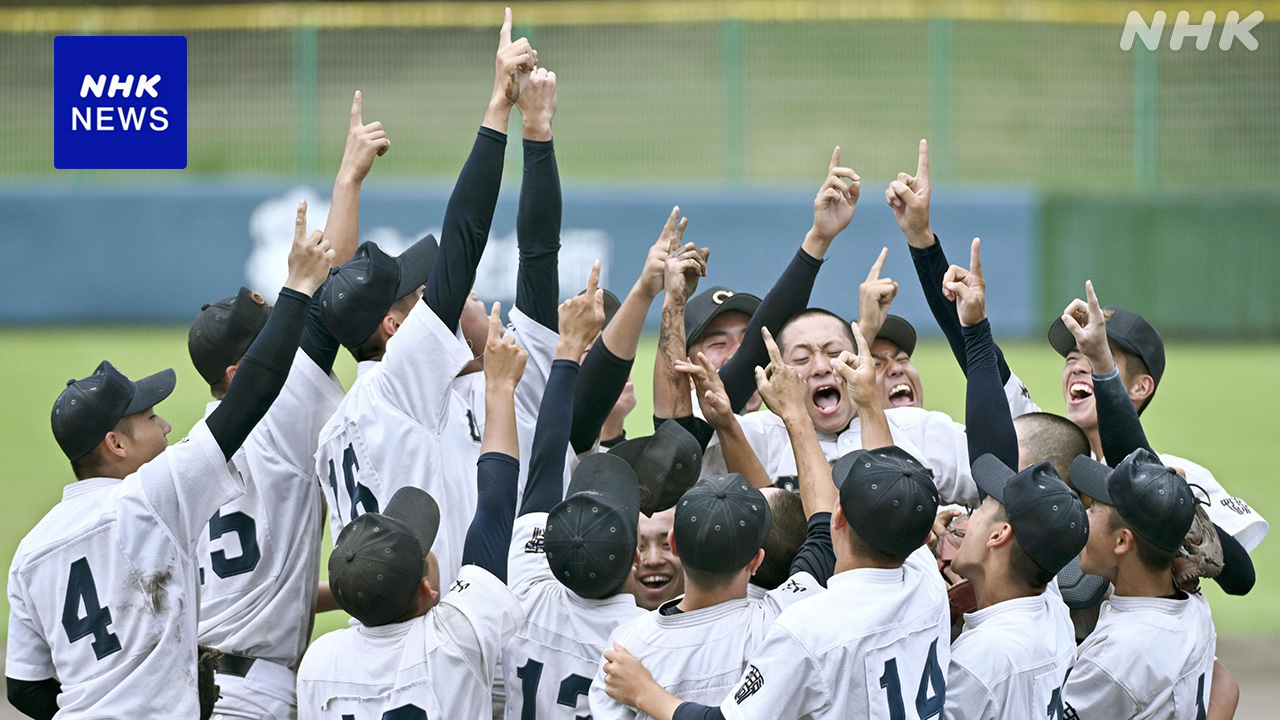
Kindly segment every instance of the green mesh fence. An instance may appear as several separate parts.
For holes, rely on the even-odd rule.
[[[524,25],[543,62],[561,78],[556,133],[562,173],[569,180],[760,182],[811,180],[836,143],[844,145],[846,162],[868,177],[886,177],[913,167],[915,142],[929,136],[937,179],[987,185],[1013,183],[1077,191],[1245,187],[1270,191],[1280,187],[1280,29],[1266,19],[1252,31],[1260,48],[1218,50],[1216,29],[1209,50],[1168,50],[1167,43],[1157,51],[1119,49],[1121,25],[955,18],[770,21],[730,18],[690,22]],[[363,90],[366,120],[382,120],[394,145],[378,176],[446,180],[456,175],[489,96],[496,29],[465,27],[289,27],[155,32],[189,37],[189,173],[242,178],[308,178],[333,172],[340,157],[351,94]],[[16,32],[13,23],[0,36],[0,177],[36,176],[89,183],[109,176],[95,172],[55,173],[52,164],[53,32]],[[171,178],[173,174],[111,171],[109,180]]]

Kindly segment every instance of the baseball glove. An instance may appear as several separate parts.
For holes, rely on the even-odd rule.
[[[1198,592],[1200,578],[1212,578],[1218,576],[1223,568],[1223,548],[1214,525],[1208,516],[1205,503],[1197,502],[1196,511],[1192,525],[1174,561],[1174,577],[1177,588],[1187,592]]]
[[[220,697],[220,688],[215,682],[215,672],[223,655],[218,649],[203,645],[199,645],[198,650],[198,691],[200,711],[200,720],[210,720],[215,704]]]

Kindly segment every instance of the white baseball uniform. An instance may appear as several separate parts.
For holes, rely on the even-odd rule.
[[[1268,522],[1244,500],[1233,496],[1220,484],[1209,470],[1191,461],[1172,455],[1161,453],[1160,458],[1165,465],[1182,469],[1186,472],[1186,479],[1197,499],[1204,500],[1207,492],[1209,504],[1206,511],[1212,521],[1237,540],[1247,551],[1251,551],[1258,546],[1265,537],[1269,528]],[[1202,487],[1205,492],[1198,491],[1196,486]]]
[[[950,617],[945,585],[930,550],[921,547],[898,569],[855,569],[832,575],[826,591],[783,612],[775,621],[758,650],[751,657],[738,685],[723,698],[719,708],[726,718],[765,718],[781,720],[806,717],[857,720],[865,718],[915,720],[941,716],[946,690],[946,673],[949,659]]]
[[[298,350],[279,396],[232,459],[245,485],[245,494],[218,509],[199,540],[200,612],[199,641],[222,651],[256,659],[245,678],[219,673],[221,696],[214,710],[227,718],[291,717],[295,703],[295,670],[310,638],[313,603],[319,576],[322,513],[320,487],[313,472],[319,431],[341,402],[344,390],[335,376],[325,374],[303,350]],[[206,417],[220,404],[216,400],[207,405]]]
[[[456,376],[474,357],[424,302],[417,302],[388,344],[383,360],[359,363],[357,379],[320,433],[315,467],[329,507],[330,526],[335,543],[343,527],[357,515],[380,510],[401,486],[415,486],[429,493],[440,507],[441,523],[433,549],[439,563],[442,588],[449,586],[458,575],[466,533],[477,507],[476,466],[480,453],[481,435],[466,400],[451,387]]]
[[[576,717],[590,715],[587,694],[611,634],[619,626],[647,612],[636,606],[633,596],[625,592],[601,599],[588,599],[579,596],[558,581],[548,566],[543,543],[547,513],[529,513],[516,518],[508,565],[508,583],[524,609],[526,622],[506,646],[501,664],[507,690],[505,717],[511,720],[534,717],[544,720],[572,720]],[[525,708],[526,703],[532,703],[537,710]]]
[[[945,720],[1021,720],[1039,717],[1063,720],[1062,687],[1075,659],[1075,634],[1069,611],[1054,586],[1035,596],[1008,600],[965,615],[963,632],[952,645],[947,680],[945,710]]]
[[[824,589],[810,573],[799,572],[760,600],[743,597],[696,610],[669,614],[683,598],[678,597],[618,628],[606,646],[616,641],[641,660],[656,682],[673,694],[687,701],[715,705],[731,692],[772,623],[786,608],[822,594]],[[647,714],[619,703],[607,695],[601,659],[597,665],[589,696],[591,715],[595,720],[649,718]]]
[[[306,652],[298,671],[298,719],[415,720],[439,719],[478,720],[492,717],[490,688],[498,655],[525,619],[519,602],[503,583],[481,567],[469,565],[462,568],[448,593],[426,614],[407,621],[374,627],[359,625],[329,633],[317,639]]]
[[[96,718],[197,717],[197,543],[212,513],[244,490],[238,473],[229,465],[207,425],[201,420],[183,439],[124,479],[100,478],[82,480],[64,487],[63,498],[20,543],[9,574],[8,593],[10,608],[5,675],[16,679],[35,681],[56,677],[61,683],[59,718]]]
[[[978,503],[977,488],[970,473],[965,427],[944,413],[909,407],[887,409],[886,415],[895,444],[932,470],[942,503],[956,503],[973,507]],[[772,480],[798,476],[795,458],[786,429],[780,417],[771,412],[760,411],[737,417],[749,443]],[[848,428],[839,434],[817,432],[819,443],[828,461],[833,463],[845,454],[861,449],[860,420],[855,416]],[[704,452],[703,476],[727,473],[722,447],[716,434]]]
[[[1062,690],[1062,699],[1081,719],[1094,717],[1187,720],[1202,718],[1209,705],[1209,691],[1213,684],[1213,660],[1217,637],[1204,595],[1182,593],[1182,599],[1114,595],[1103,603],[1097,626],[1076,651],[1076,663]]]

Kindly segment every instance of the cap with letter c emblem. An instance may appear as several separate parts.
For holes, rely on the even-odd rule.
[[[747,293],[736,293],[725,286],[714,286],[699,293],[689,300],[685,310],[686,345],[693,345],[702,332],[715,317],[723,313],[734,311],[743,313],[749,317],[754,314],[760,303],[760,299]]]
[[[734,295],[733,291],[726,289],[719,289],[712,293],[711,300],[717,305],[723,304],[726,300]]]

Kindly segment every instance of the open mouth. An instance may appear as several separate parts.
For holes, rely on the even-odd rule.
[[[647,574],[639,577],[638,579],[641,584],[648,589],[653,590],[660,590],[670,583],[672,579],[672,575],[660,574]]]
[[[915,396],[913,388],[908,383],[899,383],[890,388],[888,395],[888,403],[890,407],[896,407],[913,406],[915,403]]]
[[[838,387],[834,385],[823,385],[814,390],[811,397],[814,406],[821,415],[831,415],[838,411],[842,398],[841,393]]]
[[[1082,381],[1074,381],[1068,387],[1068,402],[1072,405],[1076,405],[1084,402],[1094,396],[1094,390],[1092,384]]]

